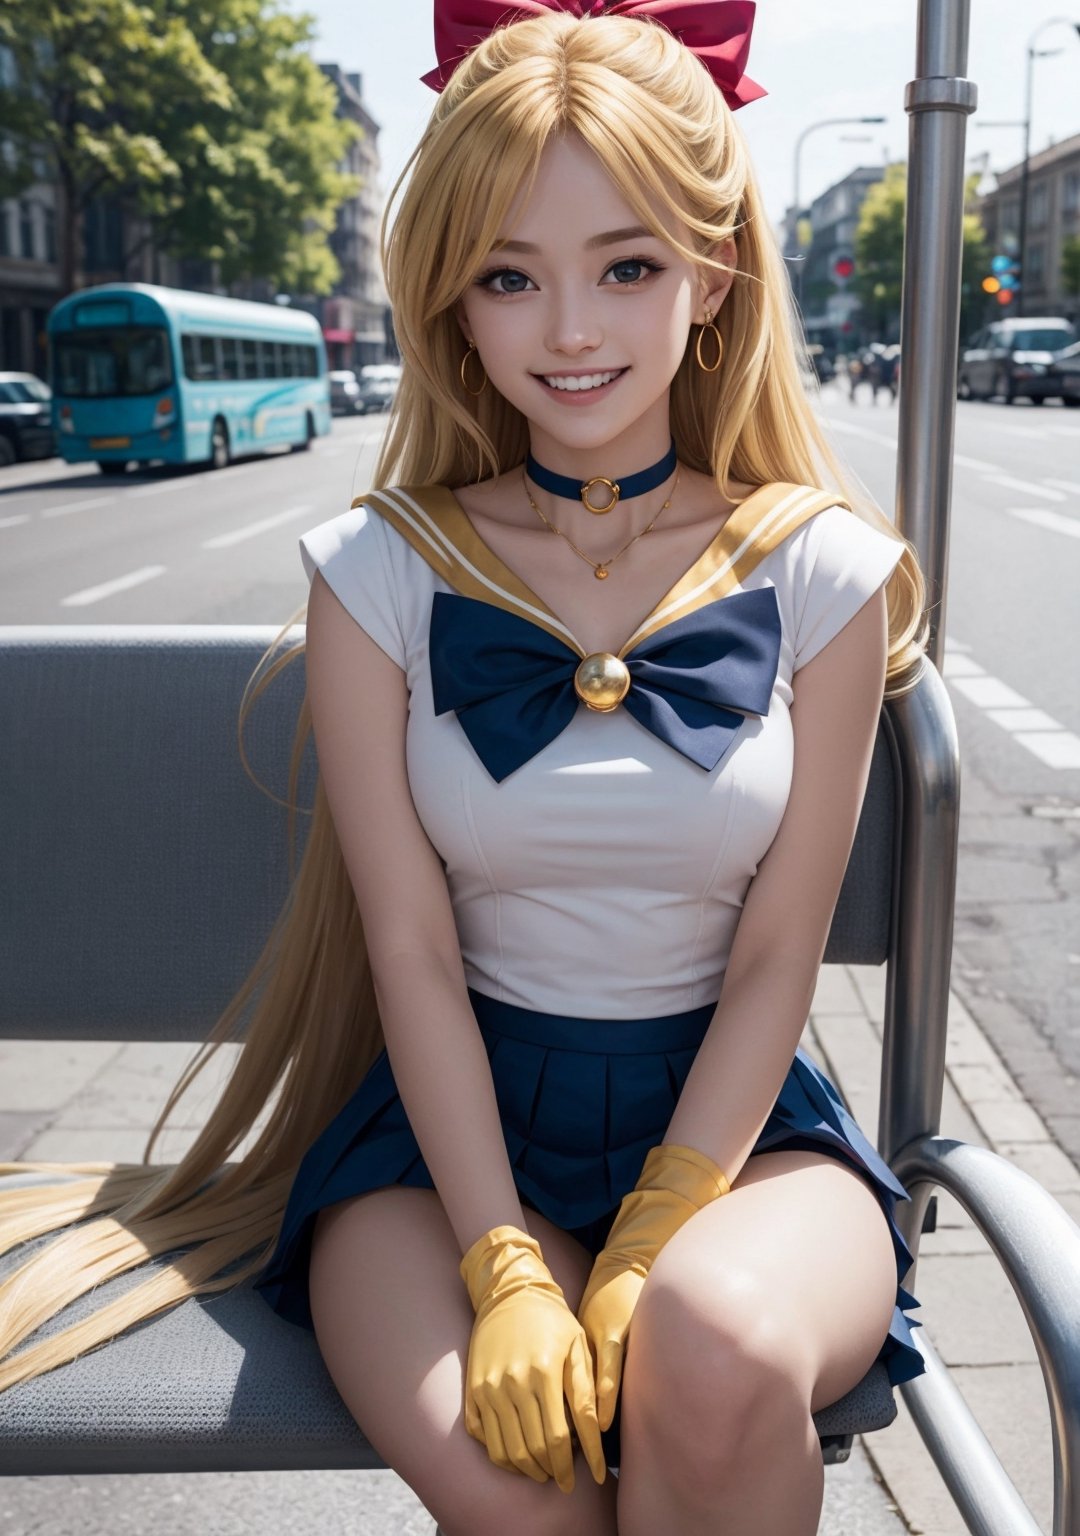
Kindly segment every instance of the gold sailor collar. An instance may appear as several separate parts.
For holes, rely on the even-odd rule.
[[[441,578],[460,594],[485,601],[535,623],[584,658],[587,653],[564,622],[511,570],[479,535],[453,492],[445,486],[429,484],[370,491],[354,499],[351,506],[371,508],[392,525]],[[715,537],[686,573],[670,588],[617,652],[619,658],[669,624],[728,594],[744,581],[760,560],[817,513],[836,504],[851,510],[847,502],[830,492],[795,483],[773,482],[758,487],[735,508]]]

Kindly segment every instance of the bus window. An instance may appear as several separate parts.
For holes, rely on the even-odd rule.
[[[284,377],[292,378],[297,376],[299,372],[296,344],[291,343],[281,343],[282,357],[282,372]]]
[[[110,332],[94,333],[56,333],[54,340],[54,374],[57,393],[77,398],[94,398],[135,396],[155,393],[172,384],[172,370],[166,334],[159,328],[121,328]]]
[[[206,336],[195,337],[197,349],[195,379],[202,381],[209,381],[214,380],[220,376],[220,370],[217,363],[214,338]]]
[[[302,359],[302,374],[306,377],[318,377],[317,350],[314,346],[306,345],[301,345],[299,349]]]
[[[259,349],[261,362],[260,376],[267,379],[275,379],[281,376],[281,371],[279,357],[280,346],[276,343],[270,342],[259,342]]]
[[[240,377],[247,379],[254,379],[259,378],[258,343],[251,339],[243,339],[240,343]]]
[[[239,346],[235,337],[221,338],[222,378],[229,381],[237,380],[240,376],[239,357]]]

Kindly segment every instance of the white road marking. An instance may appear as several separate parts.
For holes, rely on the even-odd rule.
[[[1080,768],[1080,736],[1065,730],[1058,730],[1053,732],[1016,733],[1014,739],[1024,746],[1050,768]]]
[[[857,425],[828,415],[824,419],[830,427],[837,431],[862,438],[888,447],[895,451],[897,447],[896,438]]]
[[[163,574],[167,568],[161,565],[145,567],[97,586],[80,591],[61,599],[61,606],[86,606],[145,582]]]
[[[1064,728],[1056,719],[1032,705],[1021,695],[1000,680],[990,675],[966,653],[970,648],[947,637],[942,673],[954,689],[984,711],[988,719],[1008,732],[1016,742],[1050,768],[1080,768],[1080,736]]]
[[[30,521],[30,514],[25,513],[21,514],[16,514],[6,517],[0,518],[0,528],[15,526]]]
[[[110,497],[97,497],[56,507],[45,508],[41,513],[42,519],[59,517],[101,506],[111,505],[114,498]]]
[[[228,547],[260,534],[298,517],[309,515],[314,509],[309,505],[302,505],[236,529],[203,542],[202,549],[215,549]]]
[[[949,678],[963,676],[969,676],[984,675],[984,669],[967,654],[955,654],[947,649],[944,660],[944,677]]]
[[[1001,709],[995,708],[987,710],[988,717],[1003,728],[1015,731],[1060,731],[1060,723],[1038,708],[1011,708]]]
[[[1032,494],[1053,501],[1060,502],[1066,500],[1065,494],[1061,491],[1049,489],[1028,482],[998,474],[991,477],[995,484],[1007,488],[1021,491],[1025,494]]]
[[[999,708],[1030,708],[1030,702],[1000,680],[984,673],[977,677],[956,677],[951,680],[956,690],[962,693],[979,707],[984,709]]]
[[[999,473],[997,466],[989,462],[969,457],[965,455],[954,453],[953,462],[955,466],[995,476]]]
[[[1044,477],[1044,484],[1063,491],[1067,493],[1080,495],[1080,483],[1052,478]]]
[[[1017,425],[999,424],[995,429],[1005,435],[1028,439],[1045,440],[1048,430],[1044,427],[1030,427]]]
[[[1037,508],[1008,508],[1007,511],[1009,515],[1041,527],[1073,537],[1080,537],[1080,520],[1047,509]]]

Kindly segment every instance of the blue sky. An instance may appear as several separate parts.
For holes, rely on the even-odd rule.
[[[771,94],[738,112],[774,223],[792,199],[794,142],[803,128],[823,118],[883,114],[885,125],[823,129],[807,138],[802,155],[802,199],[805,203],[857,165],[907,157],[908,119],[902,105],[905,84],[914,75],[916,0],[758,0],[749,71]],[[435,62],[432,40],[432,0],[395,0],[389,5],[357,0],[290,0],[293,9],[309,11],[317,17],[316,58],[363,74],[365,99],[380,124],[384,190],[388,190],[419,136],[435,96],[417,78]],[[1002,0],[972,0],[968,75],[979,87],[979,109],[968,121],[968,156],[989,152],[991,167],[997,171],[1020,161],[1023,132],[1018,128],[979,128],[980,121],[1022,119],[1026,42],[1043,22],[1060,15],[1080,23],[1080,0],[1032,0],[1022,7]],[[1080,131],[1080,37],[1066,25],[1048,27],[1038,38],[1037,48],[1061,48],[1060,55],[1036,60],[1032,140],[1033,151]],[[866,142],[848,142],[849,134],[867,134]]]

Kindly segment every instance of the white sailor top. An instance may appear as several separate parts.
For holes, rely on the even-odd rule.
[[[566,722],[511,771],[486,766],[465,727],[470,705],[435,710],[448,619],[464,642],[495,621],[488,656],[540,647],[570,688],[584,651],[560,619],[480,539],[456,497],[445,486],[402,487],[370,493],[299,539],[309,581],[318,568],[349,614],[406,674],[408,687],[407,772],[416,812],[444,867],[468,984],[478,992],[520,1007],[584,1018],[637,1019],[681,1013],[717,1001],[748,884],[781,824],[793,773],[792,676],[835,636],[891,574],[905,547],[902,541],[874,528],[834,496],[810,487],[778,483],[760,487],[733,512],[711,545],[654,609],[619,653],[633,673],[635,659],[685,631],[729,612],[742,643],[749,645],[761,697],[751,704],[737,690],[716,717],[730,722],[714,767],[694,760],[647,724],[673,712],[648,694],[649,660],[636,663],[643,711],[623,703],[601,712],[563,690],[559,707]],[[487,735],[498,750],[500,699],[485,705]],[[710,633],[699,628],[689,641],[698,659]]]

